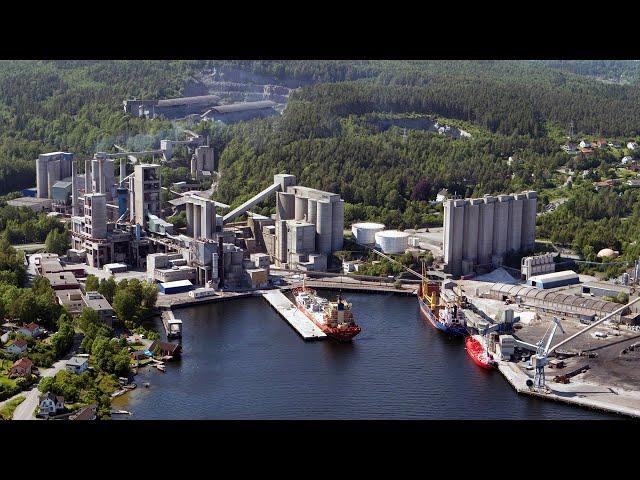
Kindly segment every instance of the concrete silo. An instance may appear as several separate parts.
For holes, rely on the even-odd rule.
[[[344,200],[340,199],[337,201],[332,203],[332,241],[331,252],[340,251],[343,247],[344,235]]]
[[[492,257],[495,257],[499,260],[495,261],[492,258],[492,263],[497,264],[501,262],[505,255],[507,250],[507,238],[509,226],[509,209],[512,198],[510,195],[499,195],[498,200],[495,204],[494,211],[493,249],[492,253]]]
[[[295,213],[295,198],[293,194],[281,192],[278,191],[276,199],[276,215],[279,220],[285,220],[294,219]]]
[[[332,242],[332,203],[325,200],[321,200],[317,202],[316,241],[316,248],[318,252],[327,255],[331,254]]]
[[[295,199],[295,210],[294,214],[295,216],[295,220],[304,220],[308,213],[308,202],[307,198],[296,196]]]
[[[535,227],[537,207],[537,193],[534,191],[525,192],[526,199],[523,202],[523,211],[522,215],[523,219],[521,235],[521,249],[524,251],[533,251],[535,244]]]
[[[520,251],[522,242],[521,242],[523,219],[523,205],[526,198],[525,194],[513,194],[513,200],[510,205],[510,223],[508,241],[508,250],[511,251],[516,252]]]
[[[449,200],[444,203],[444,256],[449,272],[453,275],[459,275],[461,271],[462,254],[464,227],[465,200],[458,199],[456,200]]]
[[[487,265],[491,263],[491,257],[493,246],[493,234],[494,212],[496,198],[488,195],[482,199],[482,203],[480,205],[479,226],[478,243],[478,264],[483,265]]]
[[[480,207],[483,202],[482,199],[469,199],[465,205],[465,218],[464,227],[462,260],[468,262],[474,265],[477,263],[478,255],[479,222],[480,218]]]
[[[317,219],[317,201],[312,199],[308,199],[307,204],[307,222],[315,224]]]

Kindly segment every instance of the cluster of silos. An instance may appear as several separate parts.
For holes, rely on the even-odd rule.
[[[398,230],[384,230],[375,233],[375,244],[376,248],[387,254],[397,254],[404,253],[408,246],[409,234]]]
[[[315,234],[313,252],[327,256],[343,247],[344,213],[344,202],[339,195],[310,188],[292,185],[287,187],[287,192],[278,192],[276,196],[276,257],[279,262],[286,263],[291,253],[289,247],[292,243],[287,241],[287,220],[294,220],[304,225],[295,228],[310,230],[307,224],[313,225]]]
[[[38,198],[51,198],[53,185],[58,181],[72,176],[72,168],[73,154],[66,152],[53,152],[39,155],[36,161],[36,189]]]
[[[375,234],[385,229],[385,225],[384,224],[369,222],[361,222],[359,223],[352,224],[351,230],[355,240],[358,244],[365,245],[371,245],[375,244]]]
[[[512,252],[524,252],[533,250],[535,241],[535,229],[537,196],[536,192],[531,191],[518,194],[493,196],[488,195],[482,198],[447,200],[444,205],[444,230],[443,234],[444,256],[449,273],[456,275],[472,273],[477,267],[500,266],[506,255]]]
[[[93,159],[87,159],[85,162],[85,188],[87,192],[100,193],[106,194],[107,200],[112,200],[112,188],[115,182],[115,164],[113,159],[109,159],[106,154],[102,152],[95,153]]]

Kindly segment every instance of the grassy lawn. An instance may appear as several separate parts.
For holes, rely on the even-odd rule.
[[[0,416],[5,420],[10,420],[12,417],[15,410],[20,403],[25,400],[25,396],[21,395],[10,401],[5,404],[0,410]]]

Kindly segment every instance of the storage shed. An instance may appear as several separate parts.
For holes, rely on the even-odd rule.
[[[581,283],[578,276],[573,270],[566,271],[556,272],[540,275],[530,277],[527,282],[528,285],[534,287],[542,289],[547,289]]]
[[[194,288],[193,284],[188,280],[177,280],[179,281],[165,282],[159,284],[159,292],[163,294],[174,294],[178,293],[187,292]]]

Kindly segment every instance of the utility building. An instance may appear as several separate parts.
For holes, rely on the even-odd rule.
[[[147,223],[147,214],[159,215],[160,211],[160,186],[159,165],[153,164],[136,164],[135,170],[133,194],[134,200],[129,203],[135,206],[132,215],[136,224],[146,227]]]
[[[66,152],[53,152],[51,153],[41,154],[36,161],[36,189],[38,198],[52,198],[52,192],[54,184],[60,180],[71,177],[72,169],[73,154]]]
[[[535,243],[535,227],[537,204],[537,194],[533,190],[519,194],[492,196],[488,195],[482,198],[468,199],[452,199],[444,202],[444,254],[447,271],[455,276],[472,273],[478,269],[486,269],[500,266],[509,253],[533,251]]]

